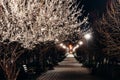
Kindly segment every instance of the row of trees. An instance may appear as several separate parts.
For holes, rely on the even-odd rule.
[[[71,39],[76,35],[79,39],[79,37],[82,33],[81,29],[80,28],[81,25],[87,22],[88,18],[88,16],[83,17],[83,19],[79,19],[80,15],[81,17],[83,12],[83,6],[80,8],[78,8],[79,4],[80,3],[76,4],[77,0],[0,0],[0,67],[4,75],[7,80],[16,80],[19,75],[19,72],[21,75],[21,66],[23,66],[26,71],[26,67],[31,64],[31,65],[35,64],[36,69],[40,69],[42,70],[37,70],[38,72],[43,70],[44,71],[45,70],[48,63],[54,65],[56,64],[64,58],[64,51],[58,50],[56,49],[59,49],[55,46],[55,42],[57,44],[61,42],[66,40]],[[30,63],[32,62],[33,64]]]
[[[83,19],[79,19],[80,16],[82,16],[82,12],[83,8],[84,7],[78,8],[79,4],[75,3],[78,1],[74,0],[16,0],[18,1],[12,0],[0,0],[0,14],[1,12],[0,19],[0,41],[2,41],[6,39],[10,39],[10,41],[20,41],[18,42],[23,43],[22,45],[27,48],[32,48],[34,44],[37,44],[38,42],[53,41],[51,40],[58,41],[63,41],[73,37],[72,34],[79,36],[81,33],[81,31],[80,26],[88,21],[88,16],[84,17]],[[77,33],[77,34],[75,34],[73,33]]]
[[[53,69],[54,66],[58,64],[58,62],[62,61],[65,57],[65,51],[58,46],[57,46],[52,42],[47,42],[47,44],[40,43],[36,45],[37,46],[32,49],[29,49],[21,47],[21,43],[20,43],[16,41],[12,42],[8,42],[10,41],[8,40],[5,41],[0,43],[0,70],[2,74],[5,74],[1,77],[3,77],[3,80],[22,80],[25,79],[30,76],[36,75],[40,75],[40,73],[41,73],[48,70],[49,69]],[[22,79],[21,78],[22,76]]]
[[[107,55],[112,58],[112,57],[116,57],[116,59],[118,59],[120,55],[120,35],[119,37],[120,31],[120,24],[119,20],[120,22],[119,16],[120,18],[120,11],[119,6],[120,8],[120,3],[118,2],[119,0],[112,1],[112,0],[111,1],[108,5],[107,3],[107,14],[105,13],[101,19],[98,19],[95,23],[94,21],[93,28],[95,32],[95,34],[99,34],[94,36],[98,39],[95,39],[97,43],[99,43],[100,46],[99,46],[103,54],[104,53],[106,55]],[[103,47],[100,47],[101,46]]]
[[[91,68],[92,68],[93,73],[101,75],[110,76],[116,80],[119,80],[120,78],[119,76],[120,72],[120,64],[119,66],[120,60],[120,28],[120,4],[119,0],[108,0],[108,2],[106,4],[106,12],[103,13],[101,19],[98,15],[98,18],[91,24],[94,34],[93,32],[93,37],[91,41],[89,41],[88,45],[90,46],[85,45],[80,47],[77,51],[76,57],[80,62],[84,62],[83,63]]]

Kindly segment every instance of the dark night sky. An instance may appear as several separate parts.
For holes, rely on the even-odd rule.
[[[88,13],[90,13],[90,18],[92,21],[97,18],[100,17],[101,17],[102,13],[106,11],[104,10],[107,8],[105,8],[107,0],[82,0],[82,1],[80,5],[84,4],[85,15]],[[80,1],[81,1],[81,0],[77,0]]]
[[[104,8],[106,4],[106,1],[108,0],[83,0],[83,4],[85,4],[85,9],[89,11],[94,11],[92,10],[100,11],[104,10]]]

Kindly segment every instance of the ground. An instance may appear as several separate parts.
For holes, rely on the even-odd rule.
[[[78,63],[75,58],[71,57],[67,57],[65,60],[60,63],[58,63],[60,64],[53,69],[55,70],[51,70],[43,74],[36,79],[39,80],[107,80],[103,78],[97,76],[91,75],[91,73],[90,69],[83,67],[82,64]]]

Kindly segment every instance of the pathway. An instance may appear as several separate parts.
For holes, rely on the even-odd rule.
[[[39,77],[38,78],[37,80],[105,80],[105,79],[91,75],[90,72],[90,70],[88,68],[82,67],[82,64],[80,64],[74,59],[76,58],[71,57],[67,57],[65,60],[60,63],[59,64],[54,70],[51,70],[45,73]]]

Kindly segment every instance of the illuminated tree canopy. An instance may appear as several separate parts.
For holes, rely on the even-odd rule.
[[[26,47],[33,47],[34,44],[41,42],[50,41],[55,41],[57,38],[57,41],[62,41],[67,40],[70,36],[68,35],[72,35],[75,33],[82,34],[80,28],[81,25],[87,22],[88,18],[88,16],[87,15],[84,19],[80,20],[79,17],[82,16],[82,12],[83,6],[80,8],[78,8],[78,5],[75,0],[0,0],[0,38],[1,36],[0,40],[3,41],[6,39],[10,39],[10,41],[18,41],[24,44],[23,46]]]

